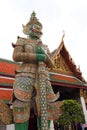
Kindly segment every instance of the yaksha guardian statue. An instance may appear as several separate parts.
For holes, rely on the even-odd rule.
[[[13,56],[14,61],[19,62],[20,62],[20,66],[19,69],[16,70],[15,80],[13,86],[13,113],[15,125],[15,130],[28,130],[28,126],[30,115],[30,111],[32,107],[33,107],[37,116],[37,118],[38,130],[48,130],[50,126],[50,120],[54,120],[56,117],[53,109],[53,114],[52,111],[52,106],[50,106],[51,102],[53,102],[58,99],[58,93],[56,94],[53,92],[49,77],[49,74],[47,68],[52,68],[53,66],[53,64],[50,58],[49,51],[46,45],[43,44],[40,38],[42,34],[41,29],[42,31],[42,25],[38,20],[36,17],[36,15],[34,11],[31,15],[30,21],[26,24],[26,26],[23,25],[23,31],[27,36],[27,38],[18,37],[16,44],[13,44],[14,49]]]

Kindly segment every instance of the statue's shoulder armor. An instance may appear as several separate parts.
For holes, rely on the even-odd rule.
[[[16,43],[17,44],[12,43],[13,48],[14,47],[19,46],[23,46],[23,47],[27,44],[31,44],[32,41],[30,39],[24,38],[18,36]]]

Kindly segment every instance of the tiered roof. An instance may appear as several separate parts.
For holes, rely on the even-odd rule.
[[[11,100],[12,94],[12,88],[14,80],[15,72],[15,68],[16,70],[19,66],[19,64],[15,62],[8,60],[4,59],[0,59],[0,100],[2,100],[6,101]]]
[[[56,67],[52,69],[50,73],[54,74],[53,75],[51,79],[54,77],[55,81],[57,80],[57,82],[63,83],[71,85],[71,84],[76,85],[79,86],[77,85],[86,86],[84,85],[86,82],[84,78],[83,79],[82,73],[79,68],[78,69],[75,63],[71,57],[66,47],[65,46],[63,38],[62,38],[61,42],[58,48],[52,52],[51,57],[54,62],[55,66]],[[73,86],[75,87],[77,86]]]
[[[15,62],[9,60],[3,59],[0,58],[0,75],[4,75],[5,77],[5,75],[9,77],[14,77],[15,73],[15,71],[19,66],[19,64]]]

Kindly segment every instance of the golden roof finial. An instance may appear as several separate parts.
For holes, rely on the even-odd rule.
[[[61,41],[62,42],[64,43],[65,31],[63,29],[63,35]]]

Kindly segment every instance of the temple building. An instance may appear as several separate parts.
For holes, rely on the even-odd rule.
[[[58,91],[60,92],[60,96],[58,100],[60,101],[68,99],[71,99],[80,100],[82,105],[85,121],[86,125],[87,123],[87,84],[81,73],[80,69],[76,66],[67,49],[65,46],[63,39],[62,39],[60,44],[58,48],[51,53],[52,57],[53,62],[54,60],[55,68],[49,71],[50,75],[50,78],[53,89],[55,93]],[[0,59],[0,100],[9,105],[7,106],[11,106],[12,90],[15,74],[15,70],[19,67],[19,64],[15,62],[8,60],[4,59]],[[0,103],[0,129],[3,128],[2,130],[9,130],[12,128],[8,126],[10,125],[4,125],[4,120],[5,120],[3,116],[5,111],[3,108],[6,106],[3,107],[3,103],[1,101]]]

